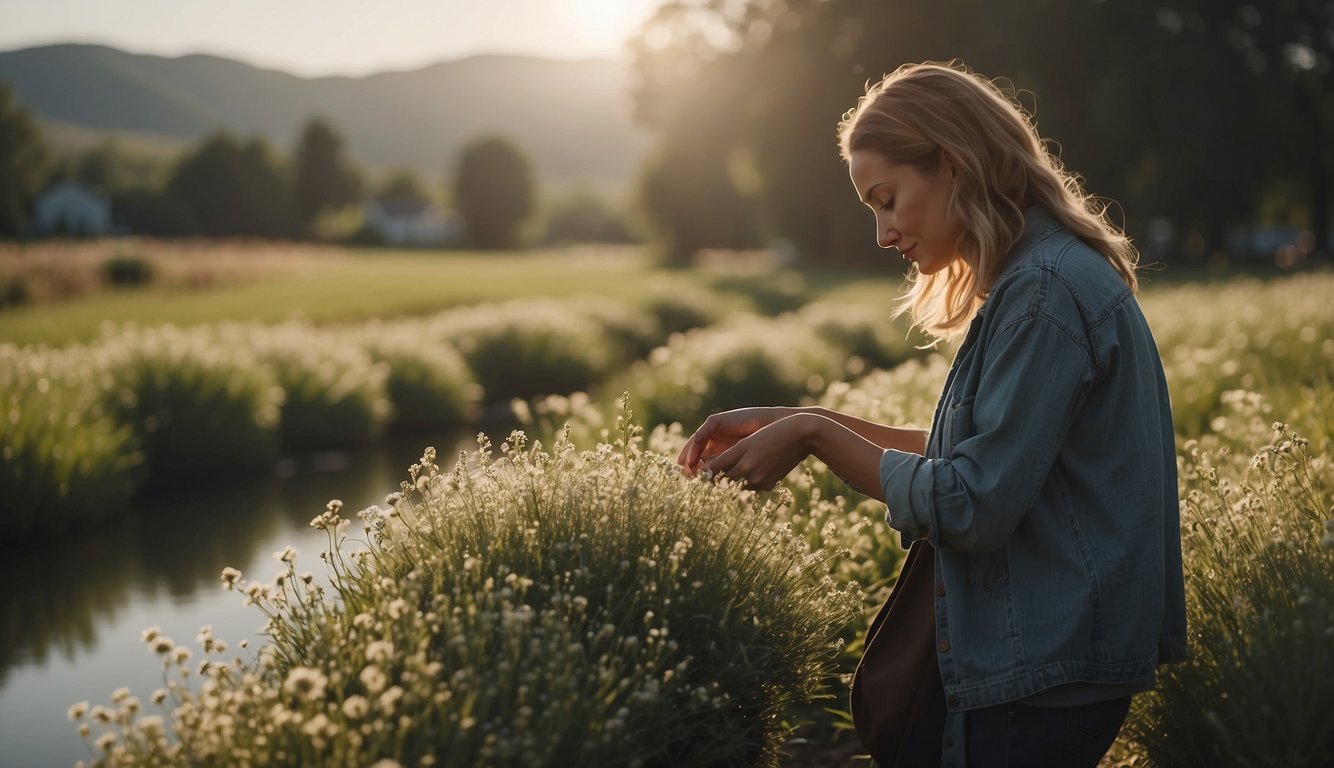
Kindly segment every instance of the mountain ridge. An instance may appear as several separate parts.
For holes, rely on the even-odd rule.
[[[404,70],[389,70],[358,76],[305,77],[209,53],[167,56],[129,52],[104,44],[58,43],[0,52],[0,78],[12,84],[19,99],[42,119],[112,134],[121,132],[190,143],[218,130],[262,137],[289,152],[306,120],[317,115],[330,120],[345,137],[350,155],[370,168],[410,167],[424,173],[439,174],[449,171],[462,144],[483,134],[507,134],[531,155],[540,175],[550,180],[629,183],[647,147],[648,134],[633,122],[629,94],[629,68],[606,59],[557,60],[516,54],[480,54]]]

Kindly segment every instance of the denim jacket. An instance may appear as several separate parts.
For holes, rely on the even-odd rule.
[[[937,549],[935,610],[938,662],[950,712],[1015,701],[1046,689],[1072,683],[1125,683],[1152,678],[1157,664],[1185,659],[1187,650],[1174,433],[1163,369],[1157,348],[1135,298],[1111,265],[1039,206],[1025,211],[1025,231],[959,347],[935,414],[926,456],[886,449],[880,461],[880,478],[891,524],[905,544],[925,538]]]

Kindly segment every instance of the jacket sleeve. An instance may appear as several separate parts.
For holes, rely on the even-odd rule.
[[[971,414],[952,414],[976,429],[967,429],[944,458],[931,459],[890,449],[883,453],[880,464],[880,480],[888,509],[889,524],[910,540],[925,538],[937,548],[976,554],[1000,549],[1035,500],[1054,463],[1094,374],[1083,336],[1040,310],[1011,321],[986,342],[977,392],[972,402],[946,403],[941,418],[950,407],[971,408]]]

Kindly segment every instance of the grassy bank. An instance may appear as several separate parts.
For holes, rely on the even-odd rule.
[[[169,284],[95,293],[76,300],[0,309],[0,340],[21,345],[37,344],[60,345],[95,340],[105,323],[190,326],[228,321],[274,323],[296,318],[319,325],[418,315],[456,306],[529,297],[565,297],[581,295],[638,300],[660,291],[687,290],[691,282],[678,273],[655,269],[639,249],[571,249],[553,252],[323,251],[318,256],[294,251],[292,264],[276,266],[262,276],[200,291]],[[282,262],[280,251],[270,258]]]

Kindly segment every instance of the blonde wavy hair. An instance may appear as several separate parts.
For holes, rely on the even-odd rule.
[[[1070,231],[1104,256],[1133,291],[1138,286],[1135,272],[1139,255],[1127,236],[1107,216],[1108,203],[1085,192],[1081,180],[1048,151],[1031,118],[1014,96],[957,62],[942,63],[906,64],[870,87],[855,107],[844,114],[838,128],[840,152],[845,164],[857,150],[879,151],[890,163],[914,166],[924,176],[938,172],[944,152],[952,158],[957,177],[948,202],[948,214],[960,220],[963,232],[956,247],[960,256],[946,269],[926,277],[911,269],[908,290],[896,308],[896,316],[910,310],[913,322],[938,339],[956,335],[966,327],[1000,275],[1010,251],[1023,233],[1025,208],[1035,203],[1044,206]]]

